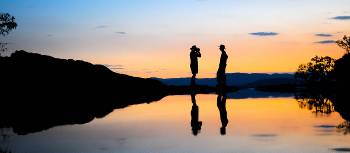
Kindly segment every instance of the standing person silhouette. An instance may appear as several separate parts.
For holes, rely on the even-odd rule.
[[[190,66],[192,74],[191,84],[192,86],[195,85],[195,80],[196,76],[198,73],[198,58],[200,58],[201,57],[200,48],[197,48],[195,44],[194,46],[192,46],[190,50],[191,50],[190,55],[190,62],[191,60]]]
[[[225,45],[220,45],[219,48],[221,52],[221,54],[219,66],[217,73],[217,79],[218,87],[225,87],[226,85],[226,69],[228,56],[225,50]]]

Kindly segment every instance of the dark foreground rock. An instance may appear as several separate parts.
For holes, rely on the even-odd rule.
[[[336,109],[339,111],[343,118],[346,118],[349,122],[350,120],[350,102],[349,98],[350,94],[349,95],[350,87],[350,54],[346,54],[341,58],[336,61],[335,66],[336,86],[335,105]]]
[[[132,77],[122,74],[115,73],[102,65],[94,65],[84,61],[59,59],[47,56],[21,51],[17,51],[9,57],[0,57],[1,100],[0,105],[0,127],[12,127],[16,134],[25,134],[46,129],[56,125],[87,123],[95,118],[103,117],[111,112],[116,108],[122,108],[132,104],[144,103],[159,100],[167,94],[166,91],[167,87],[160,82],[155,80]]]

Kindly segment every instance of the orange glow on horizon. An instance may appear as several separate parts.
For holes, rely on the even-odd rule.
[[[228,41],[222,43],[226,45],[229,57],[228,62],[227,73],[237,72],[248,73],[272,73],[295,72],[299,64],[307,63],[313,56],[330,56],[337,59],[343,55],[344,51],[335,44],[318,44],[314,43],[314,36],[303,35],[301,38],[294,36],[282,35],[282,36],[267,38],[260,38],[245,36],[234,38],[227,38]],[[217,40],[215,41],[205,41],[201,43],[173,44],[175,45],[167,44],[152,51],[138,52],[118,55],[102,54],[93,55],[82,57],[91,62],[101,64],[120,64],[124,65],[123,69],[113,70],[117,72],[140,77],[157,77],[164,78],[187,77],[191,76],[189,65],[189,48],[194,44],[198,45],[201,49],[202,56],[199,60],[199,78],[215,77],[220,56],[220,53],[217,46],[221,43],[212,43],[221,41]],[[341,37],[340,33],[335,39]]]

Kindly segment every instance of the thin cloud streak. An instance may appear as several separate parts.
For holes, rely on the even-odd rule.
[[[275,36],[279,34],[280,33],[272,32],[256,32],[252,33],[248,33],[251,35],[256,36]]]
[[[116,34],[120,34],[123,35],[128,34],[126,32],[120,31],[119,32],[115,32]]]
[[[333,40],[324,40],[322,41],[318,41],[313,43],[322,44],[334,44],[337,42]]]
[[[317,33],[319,34],[315,34],[315,36],[322,37],[332,37],[334,35],[330,34],[322,33]]]
[[[108,28],[108,25],[98,25],[100,26],[96,26],[95,29],[101,29]]]
[[[350,20],[350,16],[336,16],[330,19],[339,20]]]

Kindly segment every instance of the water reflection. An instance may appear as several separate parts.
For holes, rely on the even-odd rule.
[[[59,152],[81,152],[88,153],[111,152],[129,153],[142,152],[191,152],[195,153],[224,152],[284,152],[288,150],[295,152],[309,152],[328,153],[331,149],[338,150],[350,147],[350,137],[342,135],[350,133],[349,122],[345,122],[334,107],[332,113],[328,111],[317,111],[319,115],[322,112],[328,114],[323,116],[313,114],[309,109],[313,112],[317,110],[327,110],[326,105],[331,98],[327,101],[321,98],[306,97],[292,98],[255,98],[233,99],[227,98],[226,92],[209,95],[195,94],[180,96],[168,96],[156,103],[135,105],[122,109],[115,110],[104,118],[96,119],[89,123],[81,125],[55,127],[45,131],[24,135],[18,135],[10,131],[4,132],[11,137],[7,139],[7,143],[1,142],[0,147],[4,150],[10,150],[15,153],[20,152],[34,153]],[[302,103],[308,109],[300,109]],[[54,140],[54,144],[46,140]],[[205,125],[201,126],[203,121]]]
[[[226,106],[227,94],[224,92],[219,92],[217,98],[217,106],[219,111],[221,124],[220,130],[220,134],[222,135],[226,135],[226,128],[228,124],[228,120]],[[197,136],[200,132],[202,125],[202,121],[199,120],[199,107],[197,104],[196,99],[196,95],[197,94],[193,93],[191,95],[192,106],[191,111],[191,122],[192,132],[194,136]]]
[[[325,94],[317,93],[318,94],[312,93],[297,93],[295,97],[298,102],[300,108],[303,109],[307,109],[311,111],[317,115],[315,116],[324,115],[328,115],[336,111],[335,107],[334,102],[336,99],[329,95]],[[346,120],[347,119],[346,117],[344,121],[340,123],[336,126],[321,126],[319,127],[326,128],[336,128],[338,132],[342,133],[346,135],[350,133],[350,121]],[[347,110],[346,109],[344,113],[344,109],[340,109],[340,113],[343,114],[347,114]],[[340,105],[340,107],[342,108],[347,106]]]
[[[340,132],[344,134],[345,135],[350,134],[350,121],[344,121],[344,122],[340,124],[337,126],[338,132]]]
[[[202,124],[202,121],[199,121],[199,108],[196,102],[196,95],[197,94],[193,93],[191,95],[192,106],[191,113],[191,123],[192,131],[193,135],[197,136],[199,132],[200,132]]]
[[[226,102],[227,96],[225,92],[223,93],[219,93],[217,99],[217,106],[219,110],[220,114],[220,118],[222,126],[221,125],[220,131],[221,135],[225,135],[226,133],[226,129],[228,122],[227,112],[226,107]]]

